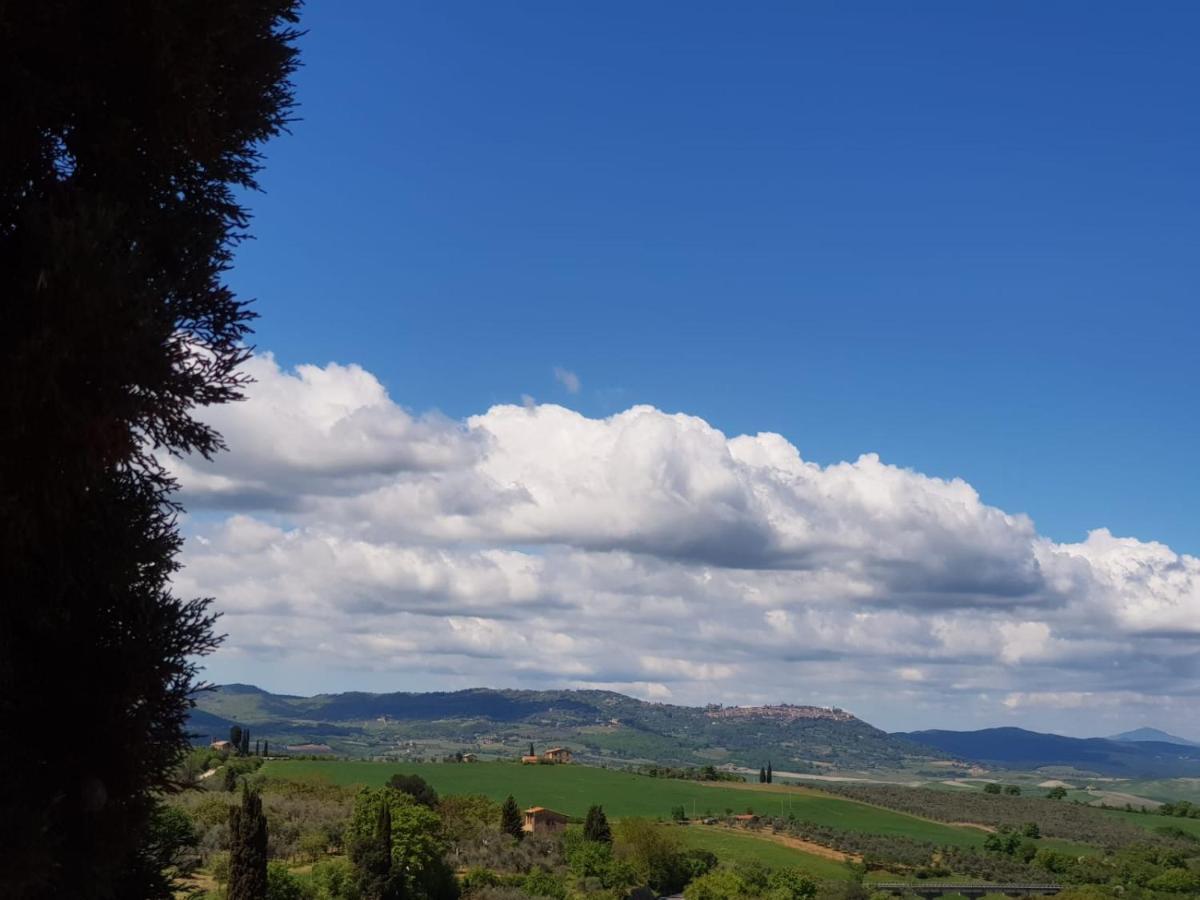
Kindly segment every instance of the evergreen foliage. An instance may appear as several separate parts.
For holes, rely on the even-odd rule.
[[[512,836],[519,841],[524,837],[523,825],[524,817],[513,796],[509,795],[504,802],[501,808],[500,827],[502,831]]]
[[[242,744],[242,728],[238,725],[233,725],[230,729],[230,733],[229,740],[234,752],[239,752]]]
[[[760,770],[758,779],[759,783],[767,783],[768,779],[766,769],[760,766]]]
[[[173,888],[156,863],[153,831],[160,798],[188,744],[186,721],[197,686],[197,660],[218,644],[207,599],[179,599],[170,592],[179,544],[173,478],[159,461],[168,453],[211,455],[222,448],[220,436],[198,418],[200,408],[240,397],[250,312],[223,282],[234,245],[248,226],[240,192],[254,188],[261,143],[285,127],[293,100],[288,78],[296,64],[296,0],[112,0],[37,0],[0,6],[0,80],[4,101],[0,162],[0,294],[4,303],[0,372],[0,551],[7,600],[0,604],[0,717],[37,738],[0,741],[0,895],[9,900],[43,898],[170,897]],[[62,716],[57,700],[85,684],[93,688],[71,717]]]
[[[411,796],[388,787],[377,789],[363,788],[356,796],[351,820],[347,828],[347,848],[365,898],[372,900],[389,900],[402,897],[414,900],[451,900],[459,895],[457,880],[444,859],[447,848],[440,819],[435,812],[413,800]],[[389,836],[387,862],[383,860],[385,836]]]
[[[395,774],[389,779],[388,786],[408,795],[418,803],[431,809],[437,809],[439,799],[436,790],[421,776],[414,774]]]
[[[392,877],[392,831],[390,807],[388,803],[380,803],[374,831],[370,838],[362,842],[357,849],[355,861],[359,874],[359,889],[363,896],[375,900],[391,900],[402,895],[402,882]]]
[[[243,784],[241,804],[229,809],[229,840],[230,844],[228,900],[262,900],[266,897],[268,830],[260,795]]]
[[[767,783],[773,783],[773,772],[772,765],[770,761],[768,761],[765,774]]]
[[[587,811],[584,827],[584,835],[587,840],[610,844],[612,843],[612,832],[602,806],[592,805]]]

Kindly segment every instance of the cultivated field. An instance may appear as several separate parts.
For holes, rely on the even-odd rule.
[[[849,877],[850,871],[846,865],[828,858],[796,849],[766,838],[719,827],[691,826],[676,828],[675,832],[686,847],[710,850],[726,863],[749,861],[760,862],[772,868],[797,866],[822,879],[841,880]]]
[[[341,784],[383,785],[396,772],[419,774],[443,794],[476,793],[502,800],[511,793],[522,806],[543,805],[580,818],[591,804],[602,804],[611,817],[639,816],[669,818],[673,807],[683,806],[689,816],[722,815],[729,809],[736,813],[751,811],[763,815],[787,815],[847,830],[908,837],[923,841],[965,847],[981,847],[985,835],[979,830],[952,826],[820,793],[809,788],[779,785],[762,786],[652,778],[621,771],[582,766],[524,766],[508,763],[442,764],[381,763],[348,761],[272,761],[265,764],[264,773],[292,779],[314,774]]]

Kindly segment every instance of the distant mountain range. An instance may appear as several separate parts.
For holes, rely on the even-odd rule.
[[[1200,742],[1192,741],[1152,727],[1143,727],[1111,736],[1106,739],[1121,742],[1155,742],[1176,744],[1189,747],[1200,747]]]
[[[350,756],[423,760],[471,750],[482,758],[513,758],[528,751],[529,744],[569,746],[581,761],[599,764],[731,765],[756,769],[770,761],[776,770],[812,774],[852,771],[937,780],[974,766],[1068,774],[1152,778],[1200,776],[1200,747],[1155,729],[1140,729],[1110,738],[1081,739],[1006,727],[967,731],[936,730],[889,734],[842,710],[788,704],[758,707],[692,707],[643,701],[614,692],[582,690],[523,691],[486,689],[425,693],[337,693],[307,697],[271,693],[249,684],[228,684],[201,693],[190,721],[196,742],[227,736],[232,724],[250,728],[253,739],[268,739],[272,747],[301,753],[324,750]]]
[[[610,691],[527,691],[482,689],[429,693],[341,693],[304,697],[271,693],[250,685],[232,684],[201,693],[190,723],[197,743],[226,735],[233,724],[250,728],[253,739],[268,739],[274,748],[325,746],[340,754],[368,757],[427,758],[468,750],[483,757],[511,758],[527,751],[530,742],[543,747],[549,743],[568,745],[581,760],[604,764],[730,765],[757,768],[771,762],[776,770],[811,773],[840,769],[896,769],[933,762],[939,754],[890,735],[841,710],[791,705],[756,707],[693,707],[647,702]]]
[[[1200,776],[1200,747],[1160,741],[1120,741],[1103,738],[1077,738],[1034,732],[1018,728],[1005,727],[968,731],[935,730],[900,733],[893,736],[963,759],[977,760],[989,765],[1018,769],[1068,769],[1107,776],[1156,778]]]

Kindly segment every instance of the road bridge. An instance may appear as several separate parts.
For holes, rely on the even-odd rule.
[[[863,885],[873,891],[889,892],[898,896],[906,895],[915,895],[925,900],[935,900],[945,895],[956,894],[971,898],[980,898],[990,894],[1014,897],[1048,896],[1058,894],[1063,886],[1052,884],[1026,883],[1003,884],[998,883],[956,884],[918,881],[914,882],[868,882]]]

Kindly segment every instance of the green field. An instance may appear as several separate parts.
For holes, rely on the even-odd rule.
[[[286,779],[317,775],[341,784],[384,785],[394,772],[415,773],[426,779],[440,794],[475,793],[502,800],[511,793],[522,806],[542,805],[581,818],[592,804],[602,804],[610,817],[639,816],[669,818],[673,807],[682,806],[690,816],[723,815],[727,809],[739,814],[750,810],[761,815],[793,815],[797,818],[853,831],[900,835],[941,844],[980,847],[985,836],[978,830],[955,827],[827,795],[803,787],[743,785],[651,778],[621,771],[582,766],[525,766],[509,763],[442,764],[381,763],[349,761],[296,761],[268,761],[262,771]]]
[[[1137,813],[1120,810],[1105,810],[1108,815],[1118,817],[1131,824],[1152,831],[1159,827],[1166,826],[1174,826],[1200,838],[1200,819]]]
[[[767,839],[722,828],[699,826],[673,828],[682,843],[689,848],[700,848],[712,851],[725,863],[749,861],[760,862],[772,868],[789,867],[800,868],[820,879],[842,880],[849,877],[849,869],[845,864],[829,859],[801,851]]]

